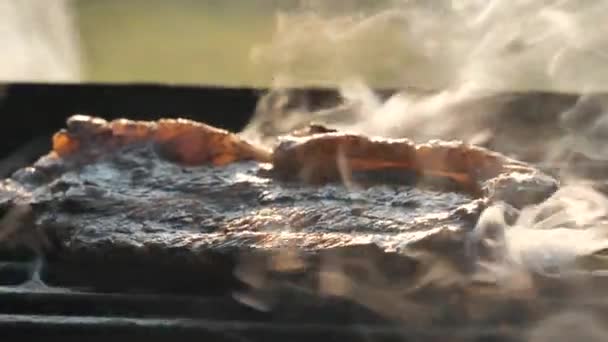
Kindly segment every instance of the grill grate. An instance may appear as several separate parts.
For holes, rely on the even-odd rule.
[[[47,287],[42,284],[29,281],[26,275],[31,265],[23,262],[5,262],[1,267],[0,278],[11,285],[0,286],[0,332],[3,337],[20,338],[58,337],[63,341],[76,340],[98,341],[112,339],[117,341],[128,340],[167,341],[171,340],[190,341],[308,341],[312,340],[325,341],[432,341],[454,339],[465,341],[513,341],[521,339],[521,331],[514,328],[483,326],[446,327],[441,329],[429,329],[393,323],[369,310],[344,299],[292,292],[277,293],[278,300],[271,310],[263,311],[244,304],[232,297],[232,289],[227,288],[225,293],[178,294],[159,291],[155,293],[133,293],[125,283],[122,292],[100,292],[93,289],[81,290]],[[53,265],[47,266],[43,273],[53,272]]]
[[[239,304],[228,298],[197,298],[162,296],[128,296],[111,294],[63,293],[8,291],[4,290],[1,296],[0,330],[3,336],[15,338],[36,337],[57,337],[65,340],[84,338],[88,341],[105,341],[109,338],[121,340],[131,339],[153,341],[165,341],[178,339],[182,341],[198,340],[215,341],[328,341],[332,340],[367,341],[423,341],[454,339],[469,341],[508,341],[521,339],[520,332],[510,329],[478,326],[454,329],[416,329],[384,324],[357,323],[339,324],[327,322],[327,313],[322,310],[300,315],[304,320],[297,322],[280,322],[268,314],[262,314]]]
[[[29,280],[30,262],[5,262],[0,265],[0,278],[4,285],[0,286],[0,332],[3,337],[18,338],[56,337],[66,340],[106,341],[111,338],[117,341],[128,340],[166,341],[178,339],[182,341],[284,341],[337,340],[364,341],[525,341],[532,321],[523,316],[508,323],[498,319],[494,324],[459,322],[432,328],[427,325],[408,324],[407,320],[396,323],[346,299],[326,297],[311,293],[301,293],[292,288],[279,289],[271,310],[264,311],[245,304],[232,295],[235,288],[227,287],[223,293],[216,292],[192,294],[159,290],[153,293],[134,292],[126,282],[120,291],[98,291],[92,285],[87,289],[49,287]],[[594,313],[603,318],[608,312],[608,304],[599,293],[605,293],[606,277],[601,274],[591,275],[573,275],[573,280],[579,282],[586,281],[585,296],[570,297],[550,279],[546,279],[547,285],[552,287],[553,295],[534,298],[534,306],[549,313],[557,313],[564,308]],[[60,273],[55,270],[60,265],[48,264],[41,274]],[[509,309],[507,304],[496,302],[503,310],[513,310],[517,317],[518,303]]]
[[[523,338],[520,333],[502,328],[499,334],[496,328],[487,328],[477,327],[457,330],[447,329],[436,330],[432,329],[421,330],[360,325],[341,326],[314,324],[283,324],[230,321],[170,319],[146,319],[49,316],[42,317],[32,316],[8,316],[0,315],[0,328],[12,336],[15,331],[22,337],[38,336],[68,338],[81,338],[86,337],[86,341],[98,341],[118,338],[153,341],[163,341],[177,338],[183,341],[281,341],[285,340],[292,341],[411,341],[430,340],[436,341],[449,340],[478,341],[506,341]]]

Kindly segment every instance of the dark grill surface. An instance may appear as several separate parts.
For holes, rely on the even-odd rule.
[[[57,293],[41,291],[13,291],[2,288],[0,311],[0,330],[4,338],[41,337],[51,337],[99,341],[111,338],[156,341],[180,340],[239,341],[277,341],[281,340],[300,341],[317,340],[321,341],[340,340],[361,341],[365,340],[382,341],[444,340],[451,337],[460,340],[481,340],[485,338],[500,341],[517,338],[522,332],[493,326],[480,326],[433,329],[419,329],[379,323],[372,320],[358,319],[343,320],[345,315],[356,316],[356,310],[345,303],[330,301],[321,307],[307,309],[294,305],[291,310],[298,311],[297,318],[284,320],[274,314],[261,313],[239,304],[229,297],[191,297],[82,293]]]
[[[0,328],[3,338],[55,337],[67,340],[107,341],[107,339],[161,341],[177,340],[240,341],[307,341],[314,340],[385,341],[444,340],[448,338],[468,341],[486,338],[499,341],[517,339],[521,333],[516,330],[487,326],[446,327],[441,329],[430,329],[391,323],[367,309],[337,298],[324,298],[291,289],[275,295],[282,300],[271,311],[259,310],[235,300],[229,291],[219,295],[180,295],[165,293],[116,293],[66,290],[61,288],[48,288],[37,283],[28,282],[20,285],[0,287]],[[25,264],[7,264],[3,265],[2,279],[6,280],[12,278],[15,282],[25,279]]]

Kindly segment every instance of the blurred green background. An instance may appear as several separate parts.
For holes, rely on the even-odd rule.
[[[320,1],[274,0],[171,0],[74,0],[84,65],[83,69],[85,80],[99,82],[151,82],[196,83],[231,85],[268,85],[274,75],[270,70],[257,66],[252,62],[251,53],[256,46],[270,43],[276,26],[276,12],[281,11],[301,10],[311,7],[328,11],[356,11],[373,9],[387,2],[375,0]]]
[[[608,8],[605,4],[581,6],[574,12],[566,8],[548,17],[524,4],[513,2],[500,10],[483,11],[482,21],[478,21],[481,2],[470,0],[437,1],[419,0],[57,0],[53,1],[25,0],[14,1],[6,0],[0,14],[0,37],[8,51],[0,56],[0,80],[18,81],[101,82],[119,83],[130,82],[195,84],[211,84],[231,86],[267,86],[271,84],[310,86],[343,84],[356,85],[352,80],[360,80],[373,87],[414,87],[440,89],[460,84],[474,84],[495,89],[606,89],[608,73],[604,72],[608,54],[608,36],[601,23]],[[543,1],[534,3],[537,9],[545,6]],[[462,4],[476,4],[472,9]]]

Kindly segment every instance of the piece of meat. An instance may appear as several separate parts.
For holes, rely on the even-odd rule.
[[[504,200],[516,207],[548,197],[557,187],[557,181],[524,164],[483,149],[451,142],[433,142],[417,146],[406,140],[391,140],[331,132],[319,126],[287,138],[272,153],[240,139],[237,135],[192,121],[167,119],[154,122],[137,122],[126,120],[109,121],[79,115],[69,119],[67,129],[55,135],[53,152],[0,183],[0,208],[7,212],[26,205],[28,217],[15,222],[9,239],[0,242],[0,253],[9,254],[20,245],[32,244],[32,236],[44,236],[43,248],[49,262],[60,266],[46,281],[60,286],[129,286],[157,289],[163,281],[175,286],[207,287],[236,275],[252,287],[264,287],[269,278],[299,276],[299,285],[365,302],[359,291],[372,295],[372,288],[399,291],[430,286],[464,286],[471,262],[463,247],[480,211],[491,201]],[[465,184],[470,193],[415,186],[418,178],[432,176]],[[343,186],[344,167],[356,183],[362,174],[367,177],[364,186]],[[178,281],[201,273],[202,280]],[[366,300],[371,306],[375,301],[374,297]]]

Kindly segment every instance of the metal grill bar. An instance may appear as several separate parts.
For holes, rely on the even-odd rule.
[[[274,323],[204,320],[164,319],[137,319],[117,317],[105,318],[91,317],[42,316],[18,315],[0,315],[0,331],[11,334],[17,333],[23,335],[36,332],[38,336],[55,336],[63,338],[68,337],[87,336],[87,340],[98,340],[117,337],[126,338],[130,336],[153,341],[160,341],[169,338],[177,338],[189,340],[238,341],[268,341],[272,340],[307,341],[342,341],[397,341],[427,339],[451,340],[456,339],[473,340],[477,339],[506,341],[521,339],[521,333],[507,329],[498,329],[494,327],[474,327],[458,329],[419,329],[403,327],[383,327],[364,325],[343,326],[316,324],[286,324],[278,325]]]

